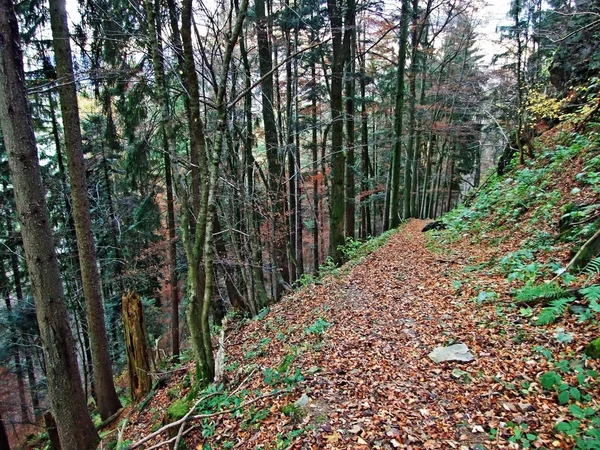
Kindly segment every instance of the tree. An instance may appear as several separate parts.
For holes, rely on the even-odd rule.
[[[264,0],[255,0],[255,9],[257,24],[256,28],[259,58],[259,69],[261,78],[262,108],[263,122],[268,165],[268,188],[271,211],[270,223],[271,253],[274,275],[275,298],[280,299],[283,293],[283,284],[290,282],[290,277],[286,252],[287,241],[286,222],[284,212],[284,191],[283,187],[284,169],[279,153],[277,130],[277,124],[275,119],[273,87],[273,64],[268,33],[269,19],[266,14]]]
[[[71,189],[71,195],[84,295],[86,303],[86,314],[89,332],[97,401],[101,418],[106,419],[116,412],[121,406],[114,384],[112,373],[104,315],[104,309],[97,265],[95,244],[92,230],[89,203],[87,195],[87,184],[83,152],[78,103],[73,67],[65,2],[64,0],[51,0],[50,5],[50,17],[55,55],[57,76],[60,81],[58,88],[65,135],[65,140]]]
[[[390,187],[390,203],[389,222],[390,228],[394,228],[398,226],[400,222],[400,216],[399,212],[400,202],[399,196],[400,192],[400,176],[402,153],[403,119],[404,109],[404,90],[405,82],[404,78],[407,46],[408,39],[409,7],[410,0],[402,0],[399,44],[398,55],[398,63],[396,81],[393,142],[393,154]],[[410,168],[406,164],[404,176],[405,196],[406,194],[406,186],[411,186]],[[403,200],[403,217],[408,217],[410,204],[406,196]],[[411,157],[407,154],[407,160]]]
[[[0,5],[0,122],[3,131],[27,263],[44,350],[50,403],[55,416],[62,447],[66,450],[94,449],[99,439],[87,410],[87,404],[82,387],[73,338],[64,301],[63,288],[51,231],[50,220],[42,182],[30,109],[28,103],[16,15],[11,0],[1,0]]]
[[[346,185],[345,180],[346,158],[343,146],[344,114],[342,93],[344,85],[344,67],[349,56],[352,37],[354,33],[355,13],[355,0],[348,0],[344,11],[342,0],[327,0],[327,9],[331,26],[332,40],[332,55],[330,101],[331,109],[331,180],[330,213],[330,253],[335,263],[339,264],[343,258],[340,248],[345,242],[344,232],[345,218],[345,202]]]

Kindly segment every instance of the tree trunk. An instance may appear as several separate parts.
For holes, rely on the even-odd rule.
[[[393,151],[389,201],[390,206],[389,213],[390,228],[396,228],[400,222],[399,206],[400,208],[400,174],[402,155],[403,118],[404,110],[404,87],[405,83],[404,79],[408,33],[409,0],[402,0],[398,61],[398,65],[396,83],[393,143]],[[410,204],[406,195],[406,186],[410,186],[410,167],[405,167],[404,180],[403,217],[408,217]]]
[[[275,295],[278,300],[283,294],[282,282],[289,283],[290,277],[288,266],[286,245],[287,241],[286,222],[284,211],[284,204],[282,180],[283,176],[281,159],[278,154],[278,145],[277,126],[273,107],[274,103],[271,46],[267,35],[269,21],[265,13],[265,0],[255,0],[255,9],[257,24],[256,28],[259,57],[259,67],[261,79],[262,103],[262,112],[264,125],[265,141],[268,165],[269,197],[271,205],[271,254],[274,273],[274,282]]]
[[[8,277],[6,275],[3,256],[0,252],[0,294],[4,297],[7,312],[11,318],[9,322],[9,329],[12,336],[10,344],[11,353],[13,354],[15,373],[17,380],[20,407],[21,409],[21,421],[25,423],[29,421],[29,416],[28,405],[26,400],[23,369],[21,361],[20,346],[20,337],[15,326],[16,322],[13,314]],[[16,285],[20,286],[20,271],[18,265],[17,252],[11,248],[10,250],[13,263],[13,277]],[[10,223],[10,212],[7,210],[7,222]],[[8,227],[9,237],[12,233],[11,226]]]
[[[45,192],[42,182],[30,110],[28,103],[16,15],[11,0],[0,0],[0,124],[2,128],[13,186],[25,253],[45,356],[49,399],[56,418],[59,433],[64,450],[82,450],[94,448],[99,439],[87,411],[87,403],[84,395],[64,298],[61,278],[53,240]]]
[[[1,413],[0,414],[0,449],[9,450],[10,450],[10,444],[8,438],[6,427],[3,419]]]
[[[404,172],[403,201],[403,218],[407,219],[414,216],[414,200],[412,188],[415,182],[417,176],[416,171],[416,155],[415,136],[416,114],[416,87],[418,68],[418,10],[418,0],[412,0],[411,46],[411,62],[409,72],[409,99],[408,112],[409,116],[408,133],[408,139]]]
[[[356,67],[355,63],[356,45],[355,14],[347,15],[348,19],[347,25],[350,35],[350,48],[346,59],[345,104],[346,132],[346,168],[345,217],[345,228],[346,238],[355,238],[355,166],[355,120],[354,116],[355,112],[355,75]]]
[[[78,104],[71,54],[70,41],[65,4],[65,0],[50,0],[50,17],[56,63],[57,76],[61,81],[58,87],[64,129],[68,168],[71,186],[71,195],[82,279],[94,372],[94,381],[99,411],[102,419],[106,419],[120,409],[121,405],[114,386],[106,329],[104,321],[104,310],[96,258],[96,252],[88,201],[85,163],[83,153]]]
[[[359,57],[360,65],[360,83],[361,109],[361,195],[363,196],[361,202],[361,231],[360,236],[363,241],[370,235],[372,235],[369,199],[364,193],[369,189],[369,166],[368,115],[366,105],[366,55],[362,54],[362,47],[361,50],[361,56]]]
[[[313,266],[313,273],[318,275],[320,262],[319,253],[319,229],[320,225],[319,202],[319,182],[318,145],[317,137],[318,133],[317,125],[318,121],[317,114],[317,94],[316,64],[314,56],[311,60],[311,86],[312,90],[311,95],[311,114],[312,128],[311,132],[312,166],[312,171],[313,175],[312,184],[313,195],[312,202],[314,220],[312,232],[313,244],[312,252]],[[314,41],[315,37],[314,29],[311,33],[311,40]]]
[[[150,374],[150,359],[144,319],[143,306],[140,297],[135,293],[131,291],[123,295],[122,302],[122,314],[125,338],[125,344],[127,355],[127,363],[130,387],[132,400],[137,401],[141,400],[149,393],[152,386],[152,380]]]
[[[184,73],[183,82],[188,95],[188,121],[190,133],[190,150],[191,167],[193,211],[197,217],[201,205],[205,203],[207,192],[205,188],[199,188],[202,180],[206,181],[207,177],[206,140],[204,130],[204,124],[200,115],[200,95],[198,85],[198,78],[195,64],[191,30],[192,12],[192,0],[184,0],[182,7],[182,19],[181,34],[183,47],[184,65]]]
[[[61,444],[60,437],[58,433],[56,423],[51,411],[47,411],[44,415],[44,422],[45,428],[48,434],[48,439],[50,442],[50,450],[61,450]]]
[[[288,164],[288,182],[289,222],[288,220],[290,255],[289,261],[290,273],[290,283],[295,282],[298,276],[298,264],[297,231],[298,209],[297,185],[299,178],[296,168],[300,166],[296,160],[294,125],[293,112],[292,114],[294,100],[293,95],[292,53],[293,49],[293,44],[289,27],[286,26],[284,30],[286,41],[287,39],[286,56],[287,62],[285,63],[286,75],[286,134],[287,138],[286,145],[286,153]],[[289,1],[286,0],[286,8],[289,8]]]
[[[176,239],[175,216],[171,162],[167,143],[167,150],[164,155],[165,176],[165,180],[167,195],[167,218],[169,257],[169,279],[171,307],[171,326],[172,354],[175,361],[179,360],[180,350],[179,309],[179,284],[177,274],[177,248]]]
[[[208,314],[210,302],[213,292],[213,229],[216,212],[216,194],[220,160],[223,149],[223,138],[227,130],[227,107],[225,96],[228,75],[234,48],[241,32],[243,22],[247,12],[248,0],[242,0],[237,18],[226,47],[223,58],[223,67],[221,72],[215,104],[217,115],[216,134],[210,158],[208,189],[209,188],[206,226],[204,246],[205,270],[204,300],[201,306],[202,336],[207,364],[207,382],[214,380],[215,369],[210,330],[208,322]]]
[[[332,33],[332,66],[330,99],[332,124],[331,129],[331,192],[329,200],[330,214],[330,254],[335,264],[339,264],[342,260],[342,254],[339,248],[345,244],[344,233],[345,209],[345,157],[343,149],[343,136],[344,122],[343,99],[342,93],[343,89],[344,68],[350,44],[350,36],[354,30],[350,28],[350,17],[354,18],[354,0],[349,0],[346,9],[346,25],[344,29],[343,9],[340,0],[327,0],[327,7]]]
[[[264,276],[262,266],[262,261],[260,241],[260,222],[258,209],[255,204],[255,178],[254,174],[255,166],[255,162],[252,151],[254,140],[253,131],[252,108],[251,75],[251,70],[247,55],[245,37],[243,30],[240,39],[240,52],[242,56],[242,61],[244,66],[246,94],[244,100],[244,105],[245,125],[246,133],[244,141],[246,178],[247,211],[249,240],[254,291],[256,299],[248,299],[254,302],[254,308],[258,311],[264,307],[267,303],[268,297],[264,283]],[[239,15],[239,7],[236,0],[236,10]]]

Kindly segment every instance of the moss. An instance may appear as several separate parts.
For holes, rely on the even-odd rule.
[[[589,343],[585,349],[585,354],[589,357],[593,359],[600,359],[600,338],[598,338]]]
[[[185,416],[189,410],[189,406],[188,401],[184,399],[181,399],[171,404],[167,411],[167,416],[173,421],[179,420]]]

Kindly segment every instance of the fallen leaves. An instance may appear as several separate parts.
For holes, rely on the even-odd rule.
[[[548,367],[547,360],[531,350],[537,345],[547,345],[553,338],[538,327],[514,321],[510,315],[500,315],[493,304],[475,306],[468,298],[476,295],[470,280],[463,276],[461,292],[457,293],[453,283],[467,257],[454,257],[451,265],[426,249],[422,221],[411,221],[389,243],[368,257],[348,274],[326,280],[320,285],[309,286],[276,305],[261,320],[253,320],[228,333],[227,365],[240,367],[227,373],[231,383],[250,364],[261,369],[277,370],[293,354],[288,373],[299,369],[303,376],[290,395],[270,399],[254,406],[257,410],[264,407],[269,414],[261,422],[249,423],[245,415],[217,417],[211,424],[212,436],[202,436],[201,428],[190,433],[186,440],[192,446],[208,444],[215,448],[223,448],[224,442],[235,443],[235,449],[276,448],[286,435],[288,449],[406,448],[411,449],[511,448],[509,422],[526,424],[546,447],[569,448],[570,443],[553,435],[553,427],[561,411],[554,398],[544,393],[536,381]],[[460,342],[466,344],[478,356],[474,362],[459,365],[449,362],[434,364],[427,356],[434,348]],[[308,399],[298,415],[285,415],[281,410],[299,398]],[[508,291],[502,280],[478,278],[477,283],[493,285],[498,292]],[[256,377],[251,387],[254,393],[272,390],[261,377]],[[305,332],[320,320],[332,325],[316,333]],[[561,324],[576,342],[578,330],[573,322]],[[153,400],[152,408],[165,408]],[[495,441],[490,441],[491,429],[495,430]],[[156,396],[164,403],[164,392]],[[138,423],[135,429],[139,435],[142,426]]]

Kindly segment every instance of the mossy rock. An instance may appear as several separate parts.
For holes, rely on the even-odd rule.
[[[584,351],[586,355],[590,358],[595,359],[600,359],[600,338],[597,338],[588,344]]]

